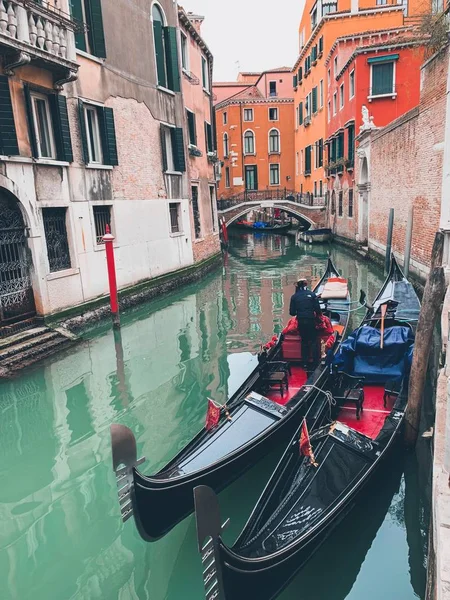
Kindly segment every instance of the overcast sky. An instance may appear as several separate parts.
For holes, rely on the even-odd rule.
[[[282,66],[293,66],[297,57],[298,47],[298,28],[304,0],[280,0],[270,3],[266,0],[180,0],[179,2],[186,10],[205,16],[205,21],[202,26],[202,36],[214,55],[214,81],[234,81],[239,71],[260,71]]]

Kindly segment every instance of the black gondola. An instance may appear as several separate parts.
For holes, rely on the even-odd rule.
[[[241,222],[237,221],[230,226],[237,229],[248,231],[251,231],[255,233],[271,233],[284,234],[288,232],[292,225],[291,223],[285,224],[277,224],[271,225],[265,224],[265,226],[258,227],[253,223],[245,222]]]
[[[242,600],[250,595],[261,600],[273,600],[352,507],[358,493],[368,481],[393,446],[403,420],[406,403],[406,383],[408,375],[408,360],[412,353],[415,326],[421,306],[412,286],[406,279],[393,257],[389,276],[361,325],[341,346],[335,362],[353,359],[353,373],[359,378],[366,369],[367,377],[361,384],[367,396],[361,419],[355,418],[354,407],[347,404],[346,399],[335,407],[333,417],[312,433],[310,439],[314,457],[301,455],[299,448],[302,425],[294,435],[235,544],[230,548],[222,541],[220,516],[216,495],[209,487],[201,486],[194,490],[196,508],[198,540],[203,562],[206,600]],[[385,363],[385,374],[389,363],[389,380],[395,373],[395,380],[386,381],[373,359],[376,354],[383,360],[390,354],[390,361]],[[381,342],[381,320],[386,326],[384,343]],[[370,341],[363,354],[362,338]],[[306,422],[311,420],[308,412]]]
[[[298,366],[291,365],[291,379],[297,375],[298,388],[291,385],[286,396],[287,404],[283,405],[270,399],[270,394],[277,400],[276,389],[261,395],[264,369],[272,363],[290,358],[283,355],[283,336],[280,335],[272,348],[260,354],[259,364],[228,402],[226,411],[222,408],[220,420],[217,427],[209,431],[205,428],[159,472],[150,476],[143,475],[136,467],[144,460],[137,461],[135,438],[130,429],[122,425],[111,425],[113,462],[118,481],[120,502],[124,521],[133,515],[140,535],[147,541],[156,541],[194,510],[193,491],[197,485],[208,485],[217,491],[221,490],[268,453],[279,443],[289,439],[300,423],[308,406],[327,384],[330,372],[325,366],[325,361],[309,376]],[[345,298],[327,299],[326,310],[333,324],[334,334],[333,351],[336,351],[347,326],[349,315],[349,296],[347,291]],[[340,277],[330,258],[326,271],[314,290],[319,294],[323,294],[328,280]]]

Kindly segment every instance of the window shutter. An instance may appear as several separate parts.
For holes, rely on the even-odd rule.
[[[24,91],[26,110],[27,111],[28,129],[31,149],[32,157],[37,157],[38,156],[36,136],[35,133],[34,121],[32,107],[32,103],[30,91],[28,84],[24,84]]]
[[[297,75],[293,75],[293,86],[295,89],[298,85],[298,77]]]
[[[0,76],[0,153],[8,156],[15,155],[19,155],[19,151],[17,138],[12,104],[9,86],[9,79],[5,76]]]
[[[164,36],[167,61],[168,88],[175,92],[180,92],[180,76],[178,56],[177,35],[177,31],[175,27],[164,27]]]
[[[323,50],[323,37],[322,35],[319,39],[319,44],[318,46],[319,54],[322,54]]]
[[[312,90],[312,111],[313,113],[317,113],[317,87],[314,87]]]
[[[299,105],[299,125],[302,125],[303,123],[303,105],[302,101]]]
[[[351,162],[354,158],[354,128],[355,127],[351,126],[348,129],[348,158]]]
[[[163,87],[167,87],[164,47],[163,40],[163,30],[161,22],[157,21],[153,21],[153,25],[154,43],[156,59],[157,71],[157,77],[158,85]]]
[[[82,23],[84,20],[83,15],[82,4],[82,0],[70,0],[70,12],[74,19]],[[76,48],[83,51],[87,51],[86,43],[86,39],[84,31],[75,33],[75,42]]]
[[[89,32],[89,38],[92,46],[91,50],[94,55],[100,58],[106,58],[106,49],[103,24],[101,0],[88,0],[89,12],[90,17],[89,22],[90,27]]]
[[[317,45],[316,45],[312,47],[312,51],[311,54],[312,58],[312,62],[315,62],[317,59]]]
[[[181,172],[185,172],[186,170],[185,153],[183,131],[183,128],[172,128],[171,131],[173,151],[173,155],[175,170]]]
[[[319,150],[318,155],[319,153],[318,160],[318,166],[321,167],[323,166],[323,139],[320,139],[319,142]]]
[[[161,124],[160,129],[161,146],[162,164],[162,168],[163,172],[166,172],[168,168],[167,155],[167,147],[166,143],[165,132],[166,128],[162,125]]]
[[[298,83],[300,84],[302,80],[303,74],[302,76],[303,70],[301,66],[300,66],[298,70]]]
[[[393,61],[388,63],[380,64],[372,66],[372,95],[381,94],[388,94],[393,92],[393,69],[394,65]]]
[[[114,113],[112,108],[106,107],[99,110],[100,123],[103,125],[103,147],[104,163],[112,166],[116,166],[119,164],[118,159],[116,135],[115,130]]]
[[[206,148],[207,152],[211,152],[213,150],[212,139],[212,129],[210,124],[205,121],[205,132]]]
[[[89,164],[89,155],[86,128],[84,110],[84,106],[83,102],[79,99],[78,104],[79,122],[80,130],[80,134],[82,145],[82,157],[85,164]]]
[[[70,128],[68,114],[66,97],[62,95],[52,95],[49,97],[52,114],[52,118],[55,136],[55,141],[57,152],[57,158],[62,161],[73,162],[73,155]]]

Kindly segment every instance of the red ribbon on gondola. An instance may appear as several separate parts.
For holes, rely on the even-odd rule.
[[[316,466],[317,468],[318,464],[315,459],[310,440],[309,433],[307,427],[306,421],[304,418],[302,425],[299,444],[300,444],[300,454],[304,456],[309,457],[311,465]]]
[[[231,418],[226,405],[224,406],[218,404],[213,400],[209,398],[208,401],[208,407],[206,417],[205,425],[205,429],[208,431],[216,427],[220,421],[221,409],[224,408],[227,419],[231,421]]]

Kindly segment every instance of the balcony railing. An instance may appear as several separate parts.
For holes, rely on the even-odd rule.
[[[222,198],[218,200],[218,210],[220,211],[228,209],[245,202],[276,201],[280,201],[287,200],[308,207],[324,207],[327,199],[323,196],[317,196],[307,193],[298,193],[293,190],[285,188],[274,188],[276,189],[254,190],[246,190],[229,198]]]
[[[5,67],[7,72],[22,65],[34,61],[43,62],[49,68],[77,70],[74,32],[83,29],[84,25],[75,21],[68,15],[59,10],[50,8],[46,1],[42,5],[30,0],[0,0],[0,47],[7,48],[9,54],[16,52],[16,56],[6,61]]]

